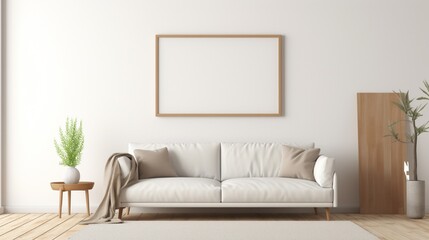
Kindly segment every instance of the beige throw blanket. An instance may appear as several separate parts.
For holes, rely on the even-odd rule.
[[[111,223],[120,223],[123,221],[119,219],[113,219],[115,214],[115,210],[119,207],[119,198],[121,190],[127,186],[134,181],[138,179],[137,163],[135,159],[131,154],[125,153],[115,153],[108,159],[105,168],[105,181],[106,187],[104,196],[99,206],[94,214],[90,216],[87,220],[81,222],[81,224]],[[130,172],[126,178],[124,179],[121,178],[121,171],[118,160],[121,157],[128,157],[131,161],[131,168]]]

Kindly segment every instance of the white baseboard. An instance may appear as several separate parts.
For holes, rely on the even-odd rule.
[[[59,207],[60,206],[4,206],[5,213],[58,213]],[[86,207],[85,205],[79,206],[73,206],[72,204],[71,211],[72,214],[77,213],[86,213]],[[63,204],[62,214],[66,214],[68,209],[67,204]],[[91,213],[95,212],[97,208],[97,206],[91,206],[90,209]]]

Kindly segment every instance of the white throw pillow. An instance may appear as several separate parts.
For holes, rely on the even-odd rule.
[[[316,181],[321,187],[328,188],[332,188],[333,184],[334,164],[334,158],[330,158],[323,155],[321,155],[316,161],[314,168],[314,177]]]

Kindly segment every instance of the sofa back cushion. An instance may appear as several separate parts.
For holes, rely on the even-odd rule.
[[[304,144],[288,143],[221,143],[221,175],[222,181],[225,180],[234,178],[257,177],[278,177],[282,161],[282,145],[294,146],[306,149],[313,148],[315,143]]]
[[[170,161],[171,161],[176,172],[179,177],[200,177],[220,180],[220,143],[201,143],[167,144],[156,144],[134,143],[130,143],[128,147],[128,152],[134,155],[134,149],[153,150],[165,147],[168,149]]]

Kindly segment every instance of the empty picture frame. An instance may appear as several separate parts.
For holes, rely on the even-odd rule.
[[[156,116],[164,117],[187,116],[282,116],[282,35],[156,35]]]

